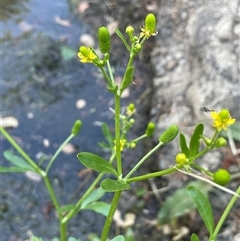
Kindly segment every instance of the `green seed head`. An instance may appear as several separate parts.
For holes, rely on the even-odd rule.
[[[110,40],[110,34],[108,30],[105,26],[103,26],[99,28],[98,33],[99,47],[102,54],[105,54],[110,52],[111,45]]]
[[[178,126],[174,125],[171,126],[160,136],[159,141],[163,143],[167,143],[172,141],[177,135],[179,131],[179,130]]]
[[[226,109],[222,109],[219,114],[219,117],[223,120],[229,118],[230,114],[228,110]]]
[[[224,169],[220,169],[216,171],[213,176],[213,181],[218,184],[222,186],[224,186],[228,184],[231,178],[231,177],[228,171]]]
[[[88,57],[90,52],[90,49],[85,46],[81,46],[79,50],[79,51],[84,57]]]
[[[152,136],[153,133],[155,129],[155,124],[152,122],[150,122],[150,124],[149,122],[145,132],[146,136],[148,137]]]
[[[156,26],[156,18],[154,14],[148,14],[145,19],[145,29],[149,31],[151,35],[152,34],[155,32]]]
[[[76,120],[71,130],[71,132],[73,135],[77,135],[79,132],[82,126],[82,124],[81,120]]]

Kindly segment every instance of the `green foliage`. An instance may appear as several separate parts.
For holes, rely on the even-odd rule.
[[[183,153],[187,156],[185,157],[189,157],[190,152],[188,147],[187,144],[186,139],[184,135],[185,134],[180,133],[180,144],[179,142],[182,153]]]
[[[196,205],[200,215],[201,216],[204,223],[210,234],[210,236],[212,235],[214,227],[214,223],[212,209],[210,204],[208,200],[205,196],[199,189],[204,190],[201,188],[197,188],[191,185],[189,185],[187,189],[189,196],[192,198]]]
[[[3,155],[9,162],[13,164],[13,166],[8,167],[4,167],[0,166],[0,172],[6,173],[9,172],[22,172],[31,171],[35,171],[33,167],[30,164],[20,157],[14,154],[12,151],[8,150],[6,151],[4,151]]]
[[[103,180],[101,184],[101,187],[107,192],[114,192],[122,190],[126,190],[130,188],[130,185],[126,182],[123,180],[115,180],[107,178],[108,179]]]
[[[106,123],[103,123],[102,126],[102,132],[107,142],[107,143],[102,142],[98,143],[100,147],[105,148],[110,148],[108,149],[112,150],[114,146],[114,138],[110,130],[110,129]]]
[[[86,167],[92,169],[101,173],[109,173],[114,175],[117,176],[117,173],[114,167],[107,161],[101,157],[91,153],[85,152],[81,152],[83,153],[79,153],[77,156],[80,162]]]
[[[103,189],[99,188],[98,188],[94,190],[90,193],[91,194],[87,196],[82,203],[81,207],[83,207],[83,208],[89,204],[98,200],[104,196],[105,192]]]
[[[95,213],[99,213],[105,216],[107,216],[109,212],[110,206],[110,205],[104,202],[100,202],[100,201],[98,202],[93,202],[88,204],[83,207],[81,207],[81,210],[91,210],[97,212]]]
[[[117,236],[110,240],[111,241],[125,241],[125,239],[122,235],[118,235],[120,236]]]
[[[204,129],[204,125],[201,123],[199,123],[195,128],[195,129],[191,138],[189,146],[189,157],[195,157],[198,153],[200,145],[200,139],[203,133]]]
[[[195,181],[188,184],[174,192],[171,196],[166,199],[164,204],[160,210],[158,214],[158,220],[160,224],[163,224],[168,223],[175,218],[177,218],[186,214],[192,210],[195,209],[196,205],[188,195],[188,192],[187,187],[189,184],[197,187],[203,191],[206,196],[211,187],[204,182],[196,181]]]
[[[131,85],[132,81],[133,81],[134,71],[134,67],[132,66],[130,67],[128,67],[125,74],[123,78],[123,80],[121,84],[120,91],[122,92]]]
[[[198,237],[194,232],[191,236],[191,241],[200,241]]]

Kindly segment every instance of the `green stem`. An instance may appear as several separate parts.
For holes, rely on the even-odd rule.
[[[60,225],[60,241],[67,241],[67,223],[63,223],[61,220]]]
[[[120,120],[120,95],[116,94],[115,95],[115,134],[116,148],[116,152],[117,168],[118,176],[121,177],[122,175],[122,162],[121,157],[120,142],[121,136],[120,129],[121,125]]]
[[[126,180],[128,183],[141,181],[146,180],[151,178],[163,176],[174,172],[183,167],[183,165],[177,165],[174,167],[172,167],[165,170],[156,172],[143,175],[131,178],[130,178]]]
[[[109,77],[107,73],[103,67],[102,66],[98,66],[102,72],[104,76],[104,77],[106,80],[108,84],[108,86],[114,88],[115,86],[114,80],[112,83],[112,81]],[[110,72],[111,74],[111,71]]]
[[[142,135],[130,141],[129,143],[131,143],[134,142],[132,143],[137,142],[147,137],[147,135],[145,134]]]
[[[190,163],[190,166],[198,170],[207,174],[208,176],[213,177],[213,174],[209,171],[198,165],[194,163]]]
[[[51,184],[48,177],[47,178],[47,174],[43,171],[42,170],[41,176],[42,176],[45,183],[47,189],[51,198],[55,208],[59,216],[60,221],[62,218],[62,213],[58,210],[60,210],[60,206],[57,199]]]
[[[109,232],[113,219],[114,214],[117,208],[121,194],[122,191],[116,191],[113,198],[109,212],[105,222],[101,237],[100,241],[106,241],[108,236]]]
[[[10,143],[18,152],[34,169],[35,171],[41,175],[41,170],[39,166],[29,157],[26,153],[16,142],[8,133],[4,128],[0,126],[0,131],[4,136]]]
[[[111,66],[109,60],[106,61],[107,65],[108,71],[112,85],[113,87],[115,84],[114,79]]]
[[[215,240],[221,228],[229,213],[236,201],[237,201],[238,197],[239,196],[234,195],[231,199],[223,213],[213,233],[209,239],[209,241]],[[240,195],[240,186],[239,186],[236,192],[236,193]]]
[[[125,177],[124,179],[129,179],[134,172],[139,168],[148,157],[152,155],[155,151],[161,147],[164,143],[160,142],[159,141],[158,145],[157,145],[142,158],[132,169]]]
[[[67,143],[69,143],[72,138],[76,136],[74,134],[70,134],[70,136],[62,143],[53,156],[49,162],[46,168],[46,172],[47,174],[49,170],[56,158],[62,150]]]

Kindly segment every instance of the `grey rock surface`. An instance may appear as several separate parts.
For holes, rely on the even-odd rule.
[[[200,121],[205,123],[208,127],[206,132],[210,134],[214,131],[211,127],[211,119],[209,114],[201,112],[199,108],[204,106],[217,111],[223,108],[228,108],[234,117],[240,119],[240,80],[239,47],[240,43],[239,38],[239,4],[238,0],[232,0],[188,1],[184,0],[178,1],[174,1],[162,0],[157,16],[158,22],[158,26],[157,45],[152,53],[152,62],[155,68],[155,76],[153,81],[154,95],[153,106],[151,112],[153,120],[157,123],[158,130],[155,135],[156,141],[159,136],[169,125],[174,124],[179,125],[181,131],[187,134],[191,134],[195,125]],[[174,155],[178,150],[176,141],[172,144],[171,152],[161,156],[160,167],[165,168],[174,164]],[[206,167],[216,168],[219,163],[219,157],[216,161],[215,166],[209,163]]]

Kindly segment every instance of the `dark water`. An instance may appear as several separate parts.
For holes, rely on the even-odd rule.
[[[61,55],[61,49],[63,45],[68,46],[77,51],[79,44],[79,35],[90,32],[90,27],[86,25],[75,15],[70,12],[68,2],[64,1],[33,0],[31,1],[12,1],[11,11],[7,11],[5,19],[2,23],[1,57],[2,61],[2,83],[1,94],[2,104],[1,115],[6,116],[14,116],[19,122],[19,126],[9,132],[35,161],[38,154],[42,153],[47,156],[51,156],[62,142],[69,135],[72,125],[76,119],[81,119],[83,123],[81,134],[71,141],[78,151],[90,151],[100,154],[104,154],[96,145],[103,137],[98,122],[112,122],[112,115],[108,108],[113,105],[112,96],[105,90],[105,84],[102,80],[95,77],[98,73],[94,67],[81,64],[76,57],[66,62]],[[1,196],[0,235],[2,241],[25,240],[32,234],[43,237],[47,241],[58,235],[58,222],[54,210],[50,211],[47,216],[44,212],[50,200],[42,182],[36,183],[26,178],[24,174],[3,174],[1,178]],[[61,153],[50,172],[50,176],[57,194],[63,204],[68,202],[71,197],[75,202],[77,197],[72,196],[82,181],[76,174],[83,168],[76,157],[76,153],[69,155]],[[90,212],[85,212],[78,215],[70,224],[69,235],[81,238],[86,241],[86,236],[89,232],[98,233],[102,226],[95,223],[103,222],[101,217]],[[70,27],[63,26],[55,21],[56,16],[70,21]],[[76,109],[76,102],[79,98],[86,101],[86,106],[81,109]],[[1,140],[2,150],[12,149],[7,140]],[[49,146],[43,146],[44,139],[48,140]],[[7,161],[3,157],[1,165],[7,165]],[[11,0],[7,4],[11,4]]]

